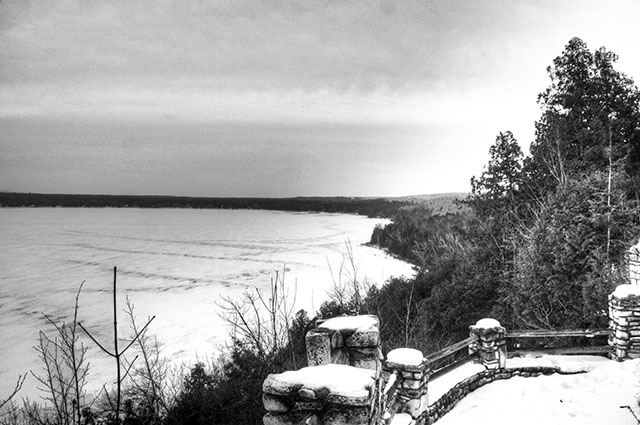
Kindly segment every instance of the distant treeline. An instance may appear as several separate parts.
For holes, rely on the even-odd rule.
[[[411,198],[368,198],[346,197],[306,197],[284,198],[221,198],[165,196],[108,195],[65,194],[14,193],[0,193],[0,207],[84,207],[93,208],[97,207],[132,208],[183,208],[206,209],[256,209],[307,212],[319,212],[357,214],[372,217],[379,217],[390,218],[402,207],[418,203],[440,203],[444,199],[448,204],[455,195],[444,195],[440,198],[436,196],[424,200]]]

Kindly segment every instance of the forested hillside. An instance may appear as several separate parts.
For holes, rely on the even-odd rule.
[[[400,210],[390,225],[375,230],[371,241],[414,263],[419,273],[414,281],[391,280],[382,290],[385,295],[397,294],[405,298],[396,303],[403,310],[383,322],[386,341],[410,325],[416,332],[415,344],[425,349],[465,335],[469,324],[484,316],[496,317],[508,328],[577,328],[607,326],[606,306],[607,294],[625,279],[625,252],[640,237],[640,93],[632,80],[615,69],[616,55],[602,47],[593,53],[581,39],[573,38],[548,69],[550,84],[538,97],[541,114],[536,124],[536,135],[526,157],[512,132],[500,132],[489,152],[489,158],[482,174],[471,179],[471,193],[464,202],[467,209],[455,214],[437,215],[425,208],[407,207]],[[372,306],[385,305],[380,296]]]

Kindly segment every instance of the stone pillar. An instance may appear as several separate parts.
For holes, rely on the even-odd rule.
[[[399,381],[398,388],[399,392],[397,412],[409,414],[413,419],[415,424],[420,425],[427,423],[428,415],[428,382],[432,371],[427,361],[419,350],[407,348],[399,348],[389,352],[383,370],[383,375],[387,383],[390,376],[395,373],[396,377]]]
[[[609,338],[609,343],[612,347],[611,358],[621,361],[627,359],[640,358],[640,285],[627,285],[619,285],[614,292],[609,295],[609,310],[610,326],[611,332]]]
[[[365,369],[380,371],[382,354],[380,349],[379,328],[379,319],[375,316],[367,315],[332,318],[322,323],[315,329],[306,334],[307,357],[309,366],[314,366],[328,364],[343,364]]]
[[[295,425],[299,424],[316,425],[369,425],[377,398],[376,398],[374,371],[345,365],[330,364],[303,368],[299,370],[269,375],[263,383],[263,404],[268,413],[263,418],[263,425]]]
[[[469,355],[478,353],[479,361],[488,369],[502,369],[506,367],[506,360],[507,356],[506,345],[506,331],[497,320],[488,318],[479,320],[475,325],[470,325],[470,336],[474,339],[469,345]]]

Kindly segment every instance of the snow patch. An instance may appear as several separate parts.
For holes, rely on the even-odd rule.
[[[476,328],[491,329],[499,327],[501,327],[500,322],[495,319],[489,318],[486,318],[479,320],[475,325]]]
[[[355,330],[367,330],[378,326],[378,321],[375,317],[367,315],[361,315],[359,316],[352,316],[338,317],[330,319],[321,324],[318,328],[336,331]]]
[[[619,299],[624,298],[631,296],[640,296],[640,285],[622,284],[624,285],[619,285],[613,293],[613,296]]]
[[[423,357],[422,353],[418,350],[409,348],[400,348],[390,351],[387,355],[387,361],[392,363],[408,365],[413,366],[420,366],[423,361]]]
[[[413,419],[410,414],[404,413],[400,413],[395,415],[391,422],[391,425],[409,425],[413,423]]]
[[[345,365],[333,364],[311,367],[307,367],[294,371],[288,371],[278,375],[277,376],[278,381],[286,383],[290,385],[300,385],[309,389],[326,388],[332,393],[343,395],[368,395],[370,387],[373,381],[374,371],[366,369],[360,369]]]

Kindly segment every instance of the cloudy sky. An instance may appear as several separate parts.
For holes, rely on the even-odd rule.
[[[385,196],[468,191],[470,177],[481,172],[498,131],[512,130],[526,151],[533,137],[533,124],[539,113],[535,96],[549,84],[545,69],[574,35],[583,38],[593,50],[603,45],[621,56],[617,67],[640,83],[640,57],[638,53],[640,1],[542,0],[532,1],[492,0],[369,0],[0,0],[0,190],[63,193],[153,194],[209,196],[281,196],[316,195]]]

